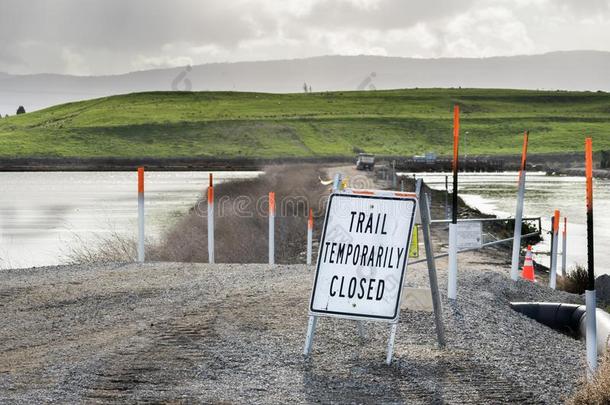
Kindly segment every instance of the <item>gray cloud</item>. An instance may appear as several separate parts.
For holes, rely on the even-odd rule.
[[[399,0],[227,0],[223,1],[183,0],[0,0],[0,70],[15,73],[50,72],[84,74],[118,73],[132,70],[212,62],[306,57],[323,54],[371,54],[425,57],[456,56],[481,57],[580,48],[610,50],[610,0],[464,0],[459,2],[450,0],[411,1]]]

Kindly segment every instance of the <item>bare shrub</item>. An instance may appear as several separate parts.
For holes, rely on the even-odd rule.
[[[558,288],[567,292],[577,294],[583,294],[586,289],[588,281],[588,272],[585,267],[580,265],[576,265],[573,269],[569,271],[565,277],[558,277]]]
[[[610,404],[610,352],[607,352],[601,362],[596,374],[592,380],[590,381],[583,380],[579,388],[573,396],[568,402],[569,404],[578,405],[595,405]]]
[[[134,239],[112,231],[109,235],[96,235],[93,241],[85,241],[77,235],[70,245],[67,251],[62,252],[67,262],[72,264],[83,263],[88,263],[123,262],[134,261],[137,256],[136,248],[136,243]]]

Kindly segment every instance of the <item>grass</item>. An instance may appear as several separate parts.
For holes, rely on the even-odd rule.
[[[587,287],[588,281],[588,272],[587,268],[581,265],[577,265],[572,268],[565,277],[560,277],[558,280],[558,288],[565,291],[575,294],[584,294]]]
[[[610,353],[606,353],[601,360],[595,377],[590,381],[583,380],[578,390],[567,402],[568,404],[579,405],[605,405],[610,404]]]
[[[0,157],[265,157],[352,156],[357,149],[384,155],[410,155],[431,151],[449,155],[452,145],[452,105],[458,103],[462,110],[461,152],[467,154],[519,154],[524,129],[531,130],[530,151],[536,153],[581,151],[585,135],[593,137],[595,150],[610,149],[610,93],[474,89],[411,89],[407,90],[297,94],[278,94],[219,92],[160,92],[128,94],[60,105],[43,110],[0,120]]]

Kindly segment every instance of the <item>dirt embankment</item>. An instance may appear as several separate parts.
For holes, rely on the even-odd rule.
[[[352,162],[354,158],[339,156],[329,156],[327,157],[309,157],[305,158],[289,157],[281,157],[270,159],[252,157],[248,158],[241,157],[237,158],[196,157],[164,158],[145,157],[135,158],[92,157],[88,158],[64,157],[44,157],[14,158],[6,157],[0,158],[0,171],[131,171],[143,165],[147,170],[160,171],[190,171],[199,170],[203,171],[216,170],[222,171],[233,170],[260,170],[268,165],[287,164],[334,164]]]
[[[354,164],[355,156],[281,157],[271,158],[245,157],[182,157],[170,158],[147,157],[131,158],[93,157],[82,158],[74,157],[35,157],[20,158],[0,157],[0,171],[131,171],[142,165],[148,170],[158,171],[259,170],[270,165],[293,165],[297,164],[330,165],[341,165]],[[578,152],[540,154],[530,153],[528,157],[528,170],[555,172],[583,168],[584,164],[583,154]],[[471,155],[462,157],[460,169],[468,171],[492,171],[519,170],[521,155],[513,155]],[[388,162],[395,161],[400,170],[413,171],[450,171],[450,156],[440,157],[438,163],[430,164],[414,161],[411,156],[384,156],[378,155],[377,162]],[[609,168],[609,151],[595,152],[594,160],[600,169]]]

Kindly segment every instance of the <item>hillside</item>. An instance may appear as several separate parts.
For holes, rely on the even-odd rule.
[[[287,60],[249,61],[230,63],[212,63],[187,67],[180,67],[139,71],[116,75],[98,76],[79,76],[56,74],[0,75],[0,113],[13,115],[20,104],[29,112],[63,103],[135,92],[180,90],[290,93],[301,92],[305,81],[316,91],[341,91],[397,89],[404,88],[504,88],[540,90],[609,91],[610,52],[594,51],[565,51],[534,55],[479,58],[436,58],[432,59],[362,55],[356,56],[325,56]]]
[[[451,149],[451,109],[454,102],[463,106],[461,154],[504,154],[519,153],[523,129],[531,130],[531,153],[582,151],[584,134],[594,137],[595,149],[610,149],[610,93],[475,89],[412,89],[406,90],[289,94],[214,92],[162,92],[129,94],[61,105],[35,112],[0,120],[0,156],[9,157],[47,156],[76,157],[275,157],[350,156],[358,149],[385,155],[416,154],[430,150],[447,155]]]

